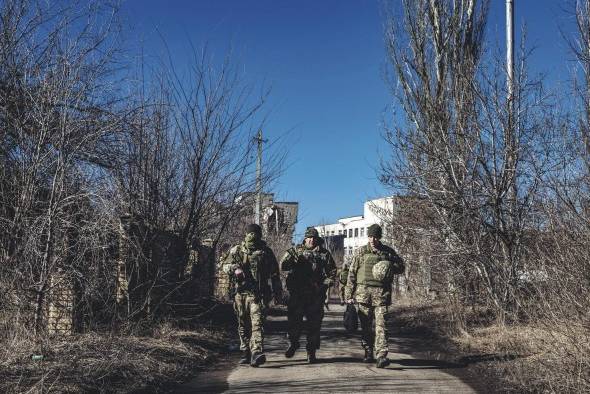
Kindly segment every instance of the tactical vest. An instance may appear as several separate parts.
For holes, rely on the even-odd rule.
[[[379,255],[371,253],[365,253],[361,258],[359,270],[357,276],[357,284],[372,287],[382,287],[383,283],[373,277],[372,269],[381,259]]]
[[[387,248],[378,250],[374,250],[369,246],[363,246],[361,250],[361,259],[357,276],[357,284],[372,287],[381,287],[385,286],[385,283],[373,277],[373,268],[379,261],[384,260],[394,261],[395,257]]]
[[[263,249],[257,249],[250,253],[248,249],[242,246],[240,247],[238,255],[241,260],[241,266],[245,275],[245,280],[241,283],[236,283],[237,290],[238,292],[245,291],[251,291],[258,293],[260,289],[260,285],[264,274],[264,261],[265,253]]]
[[[293,257],[297,260],[293,269],[288,275],[286,284],[289,291],[294,292],[303,292],[315,289],[322,284],[326,277],[325,273],[325,269],[328,259],[328,252],[324,249],[313,251],[302,247],[295,249]]]

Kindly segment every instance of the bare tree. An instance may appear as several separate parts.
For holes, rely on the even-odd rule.
[[[123,158],[120,166],[114,170],[117,193],[121,202],[120,212],[128,214],[144,227],[143,234],[133,247],[138,257],[135,268],[128,267],[126,276],[132,277],[151,260],[149,249],[155,235],[166,233],[177,239],[184,252],[180,265],[196,263],[188,261],[192,249],[199,249],[203,239],[211,239],[213,250],[221,238],[228,242],[235,227],[235,218],[239,221],[246,206],[253,204],[249,199],[255,180],[253,168],[255,147],[254,134],[263,126],[264,116],[261,111],[268,94],[268,89],[255,90],[255,85],[245,82],[230,54],[220,63],[216,63],[206,49],[199,51],[192,47],[192,61],[184,68],[175,63],[171,55],[147,77],[139,77],[138,89],[134,94],[136,101],[130,104]],[[169,274],[179,283],[172,288],[177,291],[183,283],[187,284],[190,278],[182,274],[195,270],[176,267],[167,269],[156,262],[157,273],[148,275],[151,279],[137,284],[152,291],[156,289],[153,284]],[[267,150],[262,185],[267,188],[280,172],[282,153]],[[150,303],[140,302],[139,309],[146,307]]]
[[[80,279],[86,254],[100,249],[102,245],[85,242],[87,236],[98,229],[83,212],[92,215],[95,201],[92,186],[100,179],[100,169],[108,165],[107,153],[119,124],[116,108],[116,68],[113,63],[117,48],[115,35],[116,21],[113,8],[99,3],[60,3],[50,4],[23,0],[5,1],[0,10],[0,92],[1,151],[0,196],[1,203],[0,256],[2,263],[2,282],[11,296],[13,308],[26,312],[30,304],[34,310],[34,325],[37,332],[41,329],[46,298],[52,287],[52,274],[59,270],[67,272],[68,280]]]
[[[404,1],[401,8],[403,18],[389,17],[386,38],[389,60],[393,74],[390,80],[393,92],[406,118],[406,122],[385,130],[385,137],[391,148],[391,157],[383,162],[381,175],[382,183],[429,202],[437,214],[432,227],[438,229],[438,244],[445,246],[438,252],[451,274],[451,289],[464,288],[465,280],[477,279],[500,315],[517,307],[516,291],[520,273],[524,268],[523,238],[538,225],[535,214],[538,192],[556,159],[548,144],[557,129],[559,117],[550,110],[551,96],[544,91],[542,83],[531,79],[527,73],[526,52],[521,47],[520,62],[514,82],[515,94],[512,103],[507,100],[504,65],[486,56],[484,34],[489,4],[473,0],[464,2]],[[509,116],[511,105],[515,112],[514,118]]]

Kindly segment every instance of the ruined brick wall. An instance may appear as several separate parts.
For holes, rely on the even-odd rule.
[[[75,290],[72,281],[61,273],[56,273],[51,276],[50,283],[50,290],[48,294],[47,311],[47,330],[49,334],[70,335],[76,331],[75,311],[74,309],[76,297]]]
[[[182,304],[185,297],[184,289],[187,252],[183,241],[179,236],[170,231],[154,229],[144,224],[140,219],[124,216],[121,220],[119,235],[116,277],[116,295],[118,311],[121,316],[128,316],[169,313],[177,304]]]
[[[209,240],[205,240],[202,244],[197,245],[190,250],[189,255],[189,263],[191,274],[191,279],[194,295],[197,298],[211,298],[215,296],[216,282],[216,269],[215,252]]]

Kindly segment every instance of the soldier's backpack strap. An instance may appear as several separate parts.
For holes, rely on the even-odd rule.
[[[248,255],[249,254],[245,253],[244,248],[241,248],[242,258],[242,263],[244,267],[247,265],[248,261]]]
[[[253,273],[251,265],[249,263],[249,255],[243,246],[240,250],[241,254],[242,254],[241,258],[243,269],[249,271],[249,275],[253,276]]]

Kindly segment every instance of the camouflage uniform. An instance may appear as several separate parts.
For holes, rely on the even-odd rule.
[[[342,269],[339,274],[338,278],[339,284],[339,294],[341,303],[343,303],[346,301],[345,294],[345,289],[348,277],[349,271],[349,266],[347,263],[343,263],[342,268]]]
[[[303,317],[306,317],[308,326],[306,350],[315,355],[315,350],[320,348],[320,333],[321,325],[324,314],[323,306],[327,288],[334,283],[336,275],[336,265],[329,251],[323,247],[321,244],[309,250],[305,245],[298,245],[289,249],[281,260],[281,271],[288,273],[286,280],[286,285],[289,292],[288,309],[288,336],[292,347],[298,348],[303,324]]]
[[[268,280],[271,280],[273,293],[277,296],[282,292],[277,260],[273,252],[264,241],[258,241],[254,247],[248,247],[246,241],[232,248],[223,262],[222,269],[229,275],[234,287],[234,308],[238,322],[238,331],[240,339],[240,350],[249,351],[253,354],[263,352],[263,299],[269,292]],[[239,267],[244,273],[242,278],[237,278],[235,272]]]
[[[358,304],[358,312],[362,330],[361,343],[366,352],[373,353],[373,348],[378,358],[386,358],[388,352],[387,335],[385,320],[387,309],[391,302],[393,274],[384,280],[375,279],[373,275],[373,266],[385,259],[392,263],[392,274],[402,273],[404,269],[404,262],[393,249],[380,243],[376,251],[369,245],[362,246],[355,252],[349,270],[345,292],[345,300],[354,299]],[[371,328],[375,321],[375,331]]]

